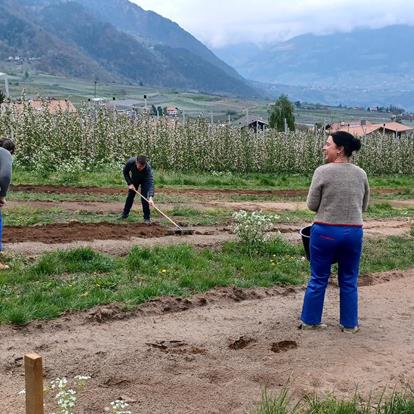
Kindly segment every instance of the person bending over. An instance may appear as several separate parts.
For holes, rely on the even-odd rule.
[[[154,180],[151,166],[148,161],[147,157],[140,155],[129,159],[126,163],[123,169],[123,174],[129,190],[121,217],[122,219],[126,219],[128,217],[133,204],[136,192],[140,186],[140,192],[144,197],[148,199],[148,202],[142,198],[141,199],[144,221],[147,224],[151,224],[151,218],[150,207],[154,206],[153,196],[154,198]]]

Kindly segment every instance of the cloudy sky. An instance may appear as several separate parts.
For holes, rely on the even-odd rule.
[[[414,1],[410,0],[262,0],[248,1],[244,0],[131,0],[146,10],[152,10],[176,22],[186,30],[208,45],[214,47],[248,41],[256,43],[261,43],[266,41],[285,40],[296,35],[312,32],[316,34],[321,33],[331,33],[337,31],[349,31],[357,27],[364,27],[377,28],[393,24],[409,24],[414,25]]]

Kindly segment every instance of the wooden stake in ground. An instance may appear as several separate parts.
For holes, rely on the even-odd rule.
[[[25,370],[25,380],[26,402],[26,414],[44,414],[44,410],[43,406],[44,402],[43,397],[43,378],[42,357],[35,353],[25,354],[24,360]]]

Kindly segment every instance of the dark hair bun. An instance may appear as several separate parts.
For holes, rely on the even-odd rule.
[[[352,151],[359,151],[361,147],[361,140],[357,138],[354,137],[352,141],[351,147],[352,149]]]
[[[356,138],[348,132],[344,131],[336,131],[331,134],[332,139],[337,146],[342,146],[344,149],[344,154],[348,157],[350,157],[354,151],[358,151],[361,147],[361,143],[360,139]]]

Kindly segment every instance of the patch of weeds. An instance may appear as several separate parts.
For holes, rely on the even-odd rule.
[[[4,225],[11,226],[29,226],[37,224],[49,224],[61,221],[66,221],[70,218],[71,213],[57,207],[53,207],[48,209],[34,208],[27,206],[19,206],[4,211]]]
[[[361,261],[361,273],[387,271],[397,269],[406,269],[414,265],[414,257],[413,253],[414,249],[414,240],[411,238],[392,236],[382,239],[365,239]]]
[[[199,210],[189,207],[176,207],[176,208],[164,211],[168,216],[172,217],[175,222],[179,216],[181,222],[185,222],[185,225],[193,226],[198,225],[216,225],[226,223],[229,219],[231,215],[231,211],[224,209],[210,208],[203,210]],[[154,217],[159,217],[163,223],[170,225],[170,223],[159,214],[155,212]]]
[[[387,414],[409,414],[414,413],[414,390],[410,387],[406,392],[402,394],[394,392],[391,397],[383,403],[381,409],[380,413]]]
[[[24,307],[22,308],[11,308],[5,309],[4,314],[2,311],[3,315],[0,317],[0,321],[2,321],[9,324],[16,325],[24,325],[30,321],[31,320],[31,316],[27,313],[25,308]]]
[[[63,201],[78,202],[113,202],[122,201],[125,199],[125,195],[95,194],[69,193],[64,193],[58,194],[37,192],[11,191],[8,195],[8,200],[23,201],[40,201],[59,202]]]
[[[411,388],[402,392],[394,392],[388,397],[384,399],[384,393],[374,402],[370,397],[366,402],[357,393],[351,399],[340,399],[333,396],[321,397],[313,395],[307,395],[301,400],[295,402],[289,394],[287,387],[284,387],[279,393],[272,396],[265,390],[262,395],[261,401],[253,414],[357,414],[410,414],[414,412],[414,394]]]
[[[271,396],[266,389],[262,394],[262,397],[259,406],[255,412],[255,414],[294,414],[299,412],[300,405],[298,403],[292,407],[291,397],[288,390],[288,387],[284,387],[279,394]]]
[[[178,206],[168,210],[168,214],[173,216],[190,217],[198,216],[202,213],[200,211],[191,207],[184,207]]]
[[[29,274],[34,275],[50,275],[64,273],[103,273],[112,271],[117,267],[115,260],[109,256],[97,252],[89,248],[84,247],[76,249],[65,251],[52,252],[40,257],[28,270]]]
[[[395,218],[402,217],[409,217],[414,216],[414,208],[396,208],[392,206],[388,203],[384,202],[384,203],[371,204],[368,209],[366,216],[372,219],[390,218],[397,217]]]

